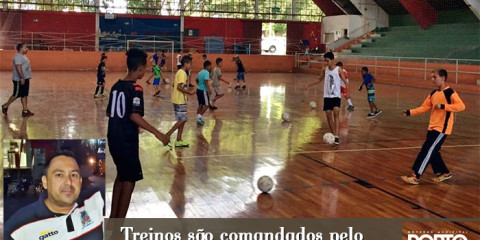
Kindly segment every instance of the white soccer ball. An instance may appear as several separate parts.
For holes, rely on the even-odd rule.
[[[274,183],[272,178],[268,176],[263,176],[258,179],[257,184],[258,189],[264,193],[267,193],[273,189]]]
[[[318,106],[317,105],[315,101],[311,101],[310,104],[309,104],[312,109],[314,109]]]
[[[165,83],[168,84],[170,83],[170,81],[167,77],[167,79],[165,79]]]
[[[290,114],[288,113],[283,113],[282,116],[282,120],[285,121],[290,121]]]
[[[326,133],[325,135],[324,133],[323,140],[324,142],[328,144],[333,144],[335,140],[335,136],[331,133]]]

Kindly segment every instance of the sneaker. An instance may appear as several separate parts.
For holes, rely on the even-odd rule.
[[[146,84],[152,84],[148,81],[146,81]]]
[[[414,185],[418,185],[420,183],[419,179],[416,178],[415,174],[410,175],[412,176],[401,176],[401,179],[407,183],[410,184]]]
[[[235,88],[235,89],[239,89],[240,87],[240,85],[236,85]]]
[[[377,110],[374,114],[376,116],[382,113],[382,111],[381,110]]]
[[[351,105],[346,109],[349,111],[354,111],[354,107],[355,106]]]
[[[335,137],[334,145],[335,143],[335,145],[339,145],[339,138],[337,137]]]
[[[5,116],[7,114],[8,110],[8,105],[7,107],[4,103],[4,105],[2,105],[2,112]]]
[[[246,89],[246,85],[244,85],[243,84],[242,89]]]
[[[369,113],[367,116],[367,118],[374,118],[376,116],[375,113]]]
[[[210,110],[214,110],[219,109],[215,106],[210,105],[209,108]]]
[[[93,98],[101,98],[103,96],[98,94],[93,96],[95,97]]]
[[[178,141],[175,142],[175,147],[189,147],[189,144],[182,140]]]
[[[450,173],[446,173],[444,174],[440,174],[436,176],[438,177],[433,178],[433,181],[438,182],[442,182],[451,178],[452,178],[452,174]]]
[[[231,88],[231,83],[229,83],[228,86],[228,88]]]
[[[203,119],[201,118],[197,118],[197,124],[202,125],[206,124],[205,123]]]
[[[22,112],[22,117],[29,117],[34,115],[34,113],[29,110],[25,110],[23,111]]]

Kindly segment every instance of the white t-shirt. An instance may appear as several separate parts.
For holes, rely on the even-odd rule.
[[[182,56],[183,55],[179,54],[176,56],[177,60],[177,65],[181,65],[181,62]]]
[[[324,98],[341,98],[341,93],[340,89],[342,80],[341,79],[338,72],[340,67],[336,66],[333,70],[330,70],[328,66],[325,70],[324,92]]]

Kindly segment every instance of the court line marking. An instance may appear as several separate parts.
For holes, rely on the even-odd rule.
[[[179,157],[182,159],[200,158],[217,157],[230,157],[241,156],[264,155],[268,155],[291,154],[301,154],[324,153],[341,153],[345,152],[376,151],[383,151],[398,150],[419,149],[423,146],[416,146],[414,147],[410,147],[378,148],[374,148],[368,149],[364,148],[356,149],[352,149],[330,150],[307,151],[292,151],[285,153],[274,152],[268,153],[260,153],[238,154],[233,154],[213,155],[191,156]],[[475,144],[471,145],[454,145],[442,146],[442,148],[446,148],[467,147],[480,147],[480,144]]]
[[[421,205],[416,203],[401,196],[386,190],[376,185],[370,183],[370,182],[363,180],[337,168],[333,167],[326,163],[320,160],[314,158],[305,154],[299,154],[302,156],[312,161],[320,164],[324,166],[340,173],[351,178],[369,183],[373,188],[378,190],[384,193],[400,200],[415,207],[426,211],[432,214],[441,218],[448,218],[434,211],[422,206]],[[480,231],[475,230],[463,224],[458,222],[452,221],[452,223],[456,225],[464,228],[479,235],[480,235]]]

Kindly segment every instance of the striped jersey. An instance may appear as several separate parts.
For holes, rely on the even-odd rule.
[[[414,109],[407,110],[407,114],[412,116],[424,113],[429,111],[431,112],[429,125],[428,129],[437,131],[445,134],[450,135],[452,131],[454,123],[454,112],[459,112],[464,110],[465,106],[463,102],[455,91],[448,86],[441,90],[435,90],[431,92],[429,96],[428,95],[423,104],[419,107]],[[435,108],[436,104],[442,104],[440,109]]]

